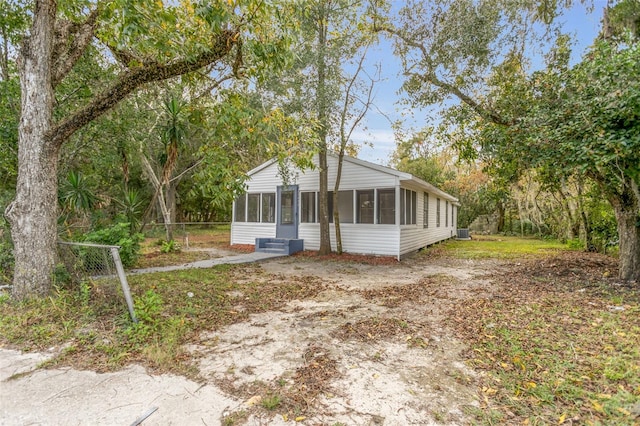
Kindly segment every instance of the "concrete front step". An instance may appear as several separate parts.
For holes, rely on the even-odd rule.
[[[255,249],[256,252],[273,253],[280,253],[285,255],[289,255],[303,250],[303,240],[299,239],[263,238],[256,238]]]
[[[283,242],[268,242],[266,243],[265,244],[265,248],[270,249],[279,249],[283,250],[286,248],[286,244]]]

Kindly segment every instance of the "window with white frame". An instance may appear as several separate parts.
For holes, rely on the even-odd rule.
[[[410,191],[411,193],[411,206],[410,213],[411,211],[410,224],[411,224],[415,225],[417,221],[417,193],[414,191]]]
[[[451,211],[451,226],[454,227],[455,225],[454,216],[454,212],[455,206],[456,205],[452,204]]]
[[[316,223],[316,192],[301,192],[301,223]]]
[[[416,224],[417,210],[417,192],[406,189],[400,189],[400,225],[408,224]]]
[[[423,228],[428,228],[428,223],[429,203],[429,194],[425,192],[423,194]]]
[[[247,194],[247,222],[260,222],[260,193],[254,193],[252,194]]]
[[[448,227],[449,225],[449,203],[450,202],[446,201],[445,206],[445,227]]]
[[[246,220],[246,196],[247,195],[243,194],[236,199],[235,208],[235,218],[234,218],[236,222],[245,222]]]
[[[357,223],[374,224],[375,200],[375,192],[372,188],[371,190],[360,190],[356,191],[357,207]]]
[[[390,188],[386,189],[378,189],[378,224],[395,224],[395,188]]]
[[[264,223],[275,223],[275,193],[262,193],[262,200],[261,207],[262,205],[261,216],[261,221]]]
[[[440,198],[437,198],[436,209],[436,226],[439,227],[440,227]]]
[[[338,210],[340,221],[340,223],[353,223],[353,214],[354,210],[353,205],[353,191],[351,190],[338,191]],[[329,204],[328,202],[330,216],[329,219],[330,223],[333,223],[334,219],[334,208],[333,191],[329,191]]]

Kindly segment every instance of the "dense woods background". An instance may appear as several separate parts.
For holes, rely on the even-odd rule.
[[[14,281],[15,297],[49,293],[57,238],[80,239],[94,230],[115,228],[124,223],[132,236],[147,223],[206,222],[229,221],[232,199],[243,190],[243,173],[271,157],[307,166],[312,155],[332,149],[356,155],[358,147],[349,136],[367,109],[375,106],[376,68],[362,68],[368,49],[382,38],[392,41],[403,68],[403,97],[410,107],[442,105],[435,125],[415,131],[397,125],[397,146],[388,165],[411,173],[460,198],[459,227],[466,227],[479,217],[494,221],[497,231],[556,238],[587,249],[621,256],[620,278],[640,281],[640,2],[633,0],[612,1],[605,9],[601,32],[580,61],[571,62],[572,35],[562,33],[563,2],[445,1],[409,1],[401,7],[386,3],[339,0],[265,3],[257,1],[152,2],[115,0],[107,2],[2,1],[0,5],[0,209],[6,213],[0,220],[0,281]],[[533,69],[532,52],[543,53],[544,65]],[[45,176],[51,178],[48,187],[37,190]],[[172,240],[171,226],[166,227],[166,240]],[[327,221],[323,238],[330,238]],[[36,275],[33,264],[45,269]]]

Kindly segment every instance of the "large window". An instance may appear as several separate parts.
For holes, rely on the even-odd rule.
[[[375,201],[374,196],[375,196],[373,188],[372,190],[364,190],[356,191],[357,203],[357,223],[361,223],[374,224],[374,205]]]
[[[353,190],[346,190],[344,191],[338,191],[338,210],[340,221],[340,223],[353,223]],[[328,199],[329,213],[330,215],[329,220],[332,224],[334,220],[334,214],[333,191],[328,191]]]
[[[266,223],[275,223],[275,193],[250,193],[238,197],[235,201],[235,207],[234,222],[248,222],[257,223],[261,222]]]
[[[395,191],[394,187],[389,189],[378,189],[378,224],[395,224]]]
[[[425,192],[423,195],[423,228],[428,228],[428,223],[429,203],[429,194]]]
[[[256,194],[247,194],[247,222],[260,222],[260,193]]]
[[[275,223],[275,193],[262,193],[262,212],[261,217],[263,223]]]
[[[246,196],[247,195],[243,194],[236,199],[235,208],[235,221],[238,222],[245,222],[246,220]]]
[[[301,223],[316,223],[316,192],[301,192]]]
[[[437,198],[436,211],[436,226],[439,227],[440,227],[440,200],[441,199]]]

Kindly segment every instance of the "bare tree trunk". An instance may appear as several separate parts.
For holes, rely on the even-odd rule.
[[[336,241],[336,247],[338,255],[343,253],[340,222],[339,207],[339,190],[341,178],[343,164],[344,154],[343,148],[339,153],[337,171],[336,180],[333,193],[333,203],[334,209],[333,214],[335,231]]]
[[[327,140],[328,122],[326,76],[326,62],[325,52],[327,41],[327,13],[325,8],[321,7],[320,17],[318,15],[318,46],[319,50],[317,68],[317,72],[318,84],[316,93],[317,99],[319,129],[319,141],[320,147],[318,156],[319,158],[319,210],[320,240],[319,255],[325,255],[331,253],[330,229],[329,222],[328,199],[328,174],[327,151]]]
[[[327,153],[326,149],[322,149],[319,154],[319,202],[320,236],[320,242],[319,255],[325,255],[331,253],[330,231],[329,222],[328,197],[328,174]]]
[[[51,58],[53,46],[56,7],[55,2],[37,1],[35,5],[34,20],[30,35],[25,38],[19,63],[21,88],[21,116],[19,127],[18,176],[15,199],[7,208],[5,213],[11,225],[11,233],[14,244],[15,266],[12,296],[20,301],[30,296],[45,296],[49,291],[49,285],[56,261],[57,219],[57,175],[58,145],[51,142],[48,133],[51,127],[54,98],[52,80]]]
[[[159,192],[159,199],[158,197],[159,205],[163,218],[166,236],[166,241],[168,242],[173,240],[173,230],[170,211],[167,207],[166,201],[162,187]]]
[[[170,241],[173,239],[171,215],[166,202],[164,190],[164,186],[160,181],[154,172],[153,168],[144,154],[141,154],[141,157],[144,170],[147,176],[151,182],[155,190],[154,199],[157,199],[159,207],[161,211],[165,228],[166,236],[166,241]]]

